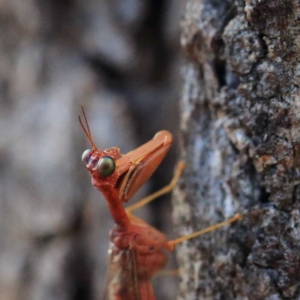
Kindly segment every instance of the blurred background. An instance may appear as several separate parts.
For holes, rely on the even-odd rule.
[[[108,233],[112,223],[102,196],[91,184],[89,175],[81,163],[81,153],[90,146],[79,124],[78,118],[82,104],[86,111],[94,139],[99,148],[120,147],[124,153],[151,139],[158,130],[169,129],[177,142],[179,121],[178,106],[181,85],[180,70],[179,24],[184,5],[183,1],[159,0],[26,0],[0,0],[1,33],[0,38],[0,129],[0,300],[28,299],[35,300],[84,300],[101,299],[105,285],[108,242]],[[176,237],[172,225],[170,200],[161,199],[139,212],[145,219],[171,237]],[[167,184],[171,177],[176,159],[176,145],[151,180],[137,195],[137,199]],[[177,278],[164,276],[157,279],[155,288],[158,299],[175,299]]]

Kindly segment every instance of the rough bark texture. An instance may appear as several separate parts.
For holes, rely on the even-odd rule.
[[[230,217],[238,211],[245,214],[243,221],[198,239],[192,240],[178,247],[177,256],[181,266],[182,281],[179,299],[223,300],[300,299],[300,243],[299,220],[300,215],[299,162],[300,130],[299,51],[299,0],[237,0],[188,0],[182,26],[181,43],[187,57],[185,66],[183,94],[181,103],[182,115],[181,129],[183,138],[182,147],[183,157],[188,161],[188,167],[174,198],[175,208],[174,216],[181,234],[187,233]]]

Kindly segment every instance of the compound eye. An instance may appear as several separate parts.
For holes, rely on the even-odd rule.
[[[86,167],[87,167],[90,161],[90,159],[93,153],[93,150],[92,149],[88,149],[84,151],[82,155],[82,159],[81,157],[83,163],[85,166]]]
[[[97,168],[100,175],[105,178],[106,177],[108,177],[114,173],[116,167],[115,162],[113,158],[109,156],[104,156],[99,160]]]

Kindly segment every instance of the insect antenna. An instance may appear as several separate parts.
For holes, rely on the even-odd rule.
[[[85,126],[83,123],[80,114],[78,117],[80,124],[84,132],[91,144],[93,150],[96,150],[97,148],[94,142],[91,134],[90,129],[85,112],[83,106],[81,106],[82,111],[85,123]]]

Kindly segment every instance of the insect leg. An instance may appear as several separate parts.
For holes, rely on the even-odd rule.
[[[174,175],[170,183],[166,186],[154,193],[146,197],[135,204],[132,205],[126,208],[126,212],[129,213],[145,205],[159,197],[163,195],[172,191],[179,179],[186,165],[186,163],[182,160],[180,160],[177,165],[175,170]]]
[[[170,251],[173,251],[175,245],[176,245],[187,240],[197,237],[206,233],[214,231],[226,225],[230,224],[239,220],[242,220],[242,215],[238,213],[232,217],[231,218],[224,221],[195,232],[191,234],[187,235],[184,236],[174,240],[169,241],[167,244]]]

